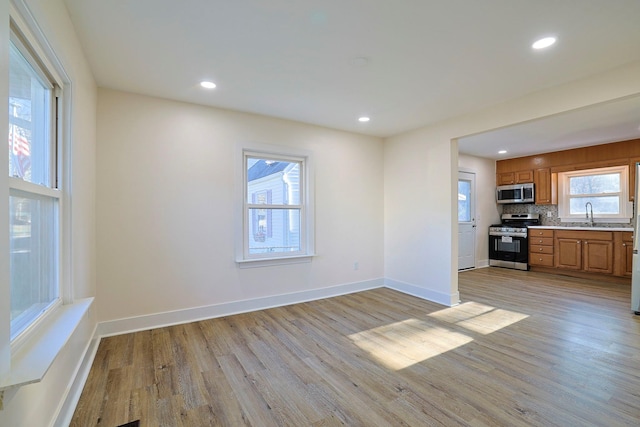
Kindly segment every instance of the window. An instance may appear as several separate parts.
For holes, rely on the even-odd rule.
[[[312,255],[312,211],[310,203],[309,160],[308,155],[285,154],[273,152],[242,150],[243,167],[243,201],[242,252],[237,258],[239,262],[245,261],[304,257]]]
[[[60,259],[60,223],[59,216],[61,197],[58,188],[59,153],[57,123],[58,86],[31,48],[16,32],[12,31],[9,47],[9,132],[8,139],[9,161],[8,167],[10,230],[10,333],[12,341],[23,333],[47,310],[60,302]]]
[[[604,168],[558,173],[559,199],[559,216],[564,222],[588,222],[592,209],[594,220],[599,219],[603,222],[628,222],[631,217],[632,210],[629,205],[628,198],[628,166],[617,166]]]
[[[460,179],[458,181],[458,222],[471,222],[471,181]]]

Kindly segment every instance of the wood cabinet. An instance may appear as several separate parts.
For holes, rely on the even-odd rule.
[[[562,268],[576,270],[582,270],[582,242],[580,239],[573,237],[569,238],[565,237],[556,237],[555,242],[555,266],[558,268]]]
[[[530,183],[534,182],[534,174],[533,170],[523,170],[525,171],[506,172],[497,174],[497,185],[506,185],[526,183]]]
[[[633,245],[633,232],[616,232],[614,235],[614,274],[618,276],[627,277],[632,277]]]
[[[640,161],[640,158],[636,159],[632,158],[633,159],[629,159],[629,201],[633,201],[635,197],[635,184],[636,166],[636,162]]]
[[[550,168],[542,168],[534,170],[535,204],[557,204],[557,173],[552,173]]]
[[[601,279],[618,283],[628,283],[632,273],[633,247],[633,231],[574,230],[535,228],[529,228],[529,264],[532,270],[588,278],[594,273],[598,274]]]
[[[555,244],[554,251],[556,268],[607,274],[613,274],[614,266],[614,251],[613,232],[599,231],[556,230],[555,235]]]
[[[545,229],[531,228],[529,231],[529,265],[533,266],[550,267],[554,267],[554,230],[550,229]]]
[[[544,194],[548,186],[542,184],[547,176],[547,167],[553,173],[576,170],[580,170],[611,166],[630,165],[629,179],[630,189],[629,198],[633,201],[635,182],[635,163],[640,161],[640,139],[634,139],[625,141],[534,155],[496,161],[496,179],[497,185],[504,185],[528,182],[536,182],[536,192],[540,194],[540,200],[536,199],[536,204],[547,204],[548,197]],[[542,174],[537,178],[533,176],[539,169]],[[553,198],[553,193],[548,195]],[[552,201],[551,205],[557,203]]]

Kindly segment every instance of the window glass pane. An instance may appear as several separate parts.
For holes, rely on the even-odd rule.
[[[591,194],[616,193],[620,192],[620,173],[610,173],[612,174],[593,175],[573,177],[570,178],[570,195]]]
[[[297,252],[301,250],[300,241],[300,233],[301,225],[299,209],[249,209],[249,254],[255,254]]]
[[[586,219],[586,213],[591,211],[590,207],[585,206],[587,202],[591,202],[593,206],[593,215],[604,214],[620,214],[620,198],[617,196],[603,196],[601,197],[578,197],[570,199],[570,214],[574,215],[577,214],[585,214]]]
[[[52,124],[51,117],[52,91],[49,86],[44,84],[34,69],[12,42],[10,45],[9,102],[9,176],[14,176],[40,185],[51,186],[51,173],[52,151],[51,136]]]
[[[50,304],[58,298],[57,269],[57,200],[42,196],[21,194],[20,196],[10,195],[10,244],[11,308],[11,334],[12,338],[16,336]]]
[[[301,168],[299,162],[278,161],[260,158],[247,158],[247,203],[256,204],[293,205],[300,205],[300,172]]]
[[[470,181],[458,180],[458,222],[471,222],[470,202],[471,190],[471,185]]]

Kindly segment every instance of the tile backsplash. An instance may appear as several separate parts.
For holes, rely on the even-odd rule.
[[[568,226],[566,227],[584,226],[588,223],[586,218],[584,222],[574,222],[576,223],[561,222],[558,213],[557,205],[546,205],[524,204],[504,204],[503,207],[503,213],[519,214],[524,213],[539,213],[540,217],[541,225],[554,226]],[[633,227],[632,223],[605,223],[597,222],[596,227],[608,227],[612,228],[627,227]],[[549,212],[551,216],[547,216]]]

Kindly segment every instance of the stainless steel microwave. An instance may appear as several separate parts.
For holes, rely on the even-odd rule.
[[[496,199],[498,204],[532,203],[534,203],[534,183],[525,183],[523,184],[508,185],[498,186],[496,192]]]

